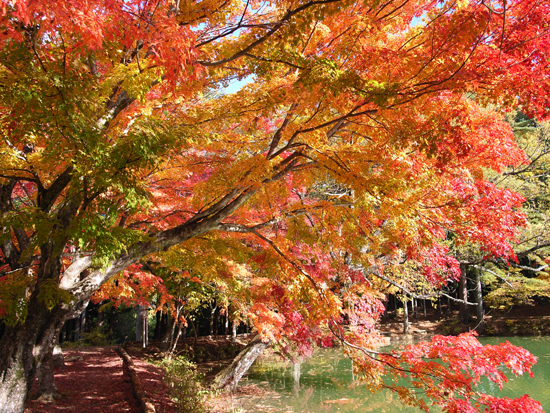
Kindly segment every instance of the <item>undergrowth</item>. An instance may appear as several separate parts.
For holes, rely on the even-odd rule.
[[[112,339],[111,334],[107,326],[97,326],[88,332],[82,333],[82,338],[75,342],[66,341],[60,345],[65,348],[72,348],[92,346],[105,346],[114,345],[115,341]]]
[[[175,401],[182,413],[206,413],[205,400],[210,391],[204,386],[203,375],[197,371],[196,365],[183,356],[179,356],[170,360],[164,359],[158,363],[164,370],[164,380],[168,386],[171,398]]]

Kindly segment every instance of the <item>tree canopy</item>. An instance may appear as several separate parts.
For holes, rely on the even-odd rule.
[[[415,386],[424,387],[429,398],[449,411],[500,410],[535,411],[541,407],[528,398],[500,401],[477,393],[473,386],[483,374],[500,385],[504,379],[498,367],[502,362],[516,374],[528,371],[534,360],[531,355],[508,345],[481,348],[472,336],[414,346],[399,355],[381,355],[372,349],[377,340],[372,328],[381,311],[381,295],[371,275],[408,259],[434,287],[459,276],[458,261],[451,256],[443,242],[448,237],[478,245],[488,256],[515,259],[511,243],[527,220],[518,210],[524,198],[485,179],[486,171],[521,165],[526,160],[502,114],[511,108],[540,119],[549,116],[549,3],[544,0],[479,1],[369,0],[192,1],[142,0],[58,0],[3,0],[0,12],[0,155],[1,267],[0,313],[8,326],[2,338],[0,410],[21,412],[32,379],[63,320],[108,280],[146,256],[172,270],[222,279],[248,304],[257,329],[266,340],[287,338],[305,347],[336,338],[355,351],[356,364],[374,389],[385,385],[379,376],[386,371],[408,372]],[[403,400],[424,406],[425,401],[402,389]],[[238,79],[247,83],[232,94],[226,88]],[[442,357],[447,371],[428,360]]]

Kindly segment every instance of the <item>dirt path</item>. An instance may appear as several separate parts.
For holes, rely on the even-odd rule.
[[[71,350],[64,350],[65,366],[54,369],[57,388],[63,397],[54,403],[43,403],[36,401],[31,401],[27,403],[26,413],[55,413],[59,412],[98,413],[140,413],[140,408],[138,402],[134,396],[128,375],[123,368],[123,361],[116,351],[116,347],[90,347]]]

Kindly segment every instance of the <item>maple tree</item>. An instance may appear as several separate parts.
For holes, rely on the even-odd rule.
[[[526,220],[517,210],[523,198],[482,179],[487,168],[499,171],[525,160],[500,112],[512,107],[541,118],[549,114],[549,4],[545,0],[436,2],[420,0],[365,1],[337,0],[226,1],[110,0],[58,0],[55,8],[46,0],[2,0],[0,42],[0,210],[2,214],[0,311],[7,326],[1,340],[0,372],[0,411],[22,412],[29,387],[64,320],[88,302],[93,292],[118,273],[152,253],[171,264],[164,252],[173,247],[192,253],[208,243],[220,258],[244,265],[251,274],[250,314],[265,341],[288,337],[306,351],[313,342],[327,342],[334,336],[368,356],[358,365],[375,388],[386,367],[410,371],[432,400],[451,412],[484,404],[493,409],[538,409],[532,400],[501,401],[476,394],[470,388],[482,373],[501,383],[498,367],[503,359],[515,374],[528,371],[534,359],[511,346],[479,349],[473,338],[464,336],[442,346],[440,338],[405,351],[401,357],[376,355],[373,326],[381,311],[380,293],[368,276],[406,258],[415,261],[427,280],[435,286],[457,275],[458,264],[441,244],[448,231],[496,256],[511,259],[514,255],[509,243]],[[440,381],[427,379],[435,366],[422,361],[426,356],[446,359],[450,369],[433,371]],[[234,79],[250,79],[236,94],[222,91]],[[406,401],[414,402],[414,394],[403,394]]]

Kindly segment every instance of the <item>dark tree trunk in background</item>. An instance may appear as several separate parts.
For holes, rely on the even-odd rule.
[[[423,313],[425,319],[427,315],[426,308],[426,299],[424,298],[422,299],[423,305]],[[423,295],[424,295],[424,290],[422,291]]]
[[[85,331],[85,326],[87,314],[87,307],[85,307],[80,315],[79,320],[79,339],[81,339],[83,338],[83,334]]]
[[[162,337],[162,343],[163,349],[168,350],[169,350],[171,341],[171,338],[174,333],[175,325],[175,321],[173,317],[172,317],[170,313],[166,314],[166,320],[165,331]]]
[[[475,282],[476,288],[475,292],[476,296],[476,319],[477,323],[476,332],[481,333],[485,331],[486,325],[484,321],[484,314],[482,293],[481,274],[481,270],[475,269]]]
[[[404,334],[408,334],[409,330],[409,323],[408,304],[406,298],[403,299],[404,316],[403,327],[403,332]]]
[[[168,336],[168,340],[167,342],[168,346],[168,350],[171,351],[174,341],[174,337],[176,329],[177,324],[177,319],[173,319],[171,324],[170,326],[170,330],[167,334]],[[179,317],[179,309],[178,312],[177,317]]]
[[[155,340],[156,340],[160,339],[161,335],[161,329],[162,315],[162,311],[157,311],[155,314],[156,321],[155,326],[154,332],[153,336]]]
[[[210,311],[209,328],[209,335],[212,336],[214,335],[214,322],[215,314],[217,307],[217,305],[214,305],[211,301],[209,304]]]
[[[104,305],[110,301],[107,300],[103,300],[105,301],[101,301],[98,305],[98,319],[97,323],[98,327],[103,327],[106,317],[106,313],[107,309],[106,308],[102,308],[103,306]]]
[[[162,314],[161,321],[161,325],[159,338],[165,337],[163,336],[165,335],[168,328],[169,318],[170,316],[168,312],[163,312]]]
[[[236,321],[233,321],[232,326],[232,340],[234,341],[236,340],[238,324]]]
[[[198,334],[197,329],[192,318],[190,317],[188,317],[189,320],[193,329],[194,335],[194,344],[196,345],[198,341]]]
[[[263,351],[267,347],[269,343],[264,343],[257,336],[240,352],[229,366],[216,375],[213,385],[216,389],[230,391],[235,391],[239,381],[256,359]]]

